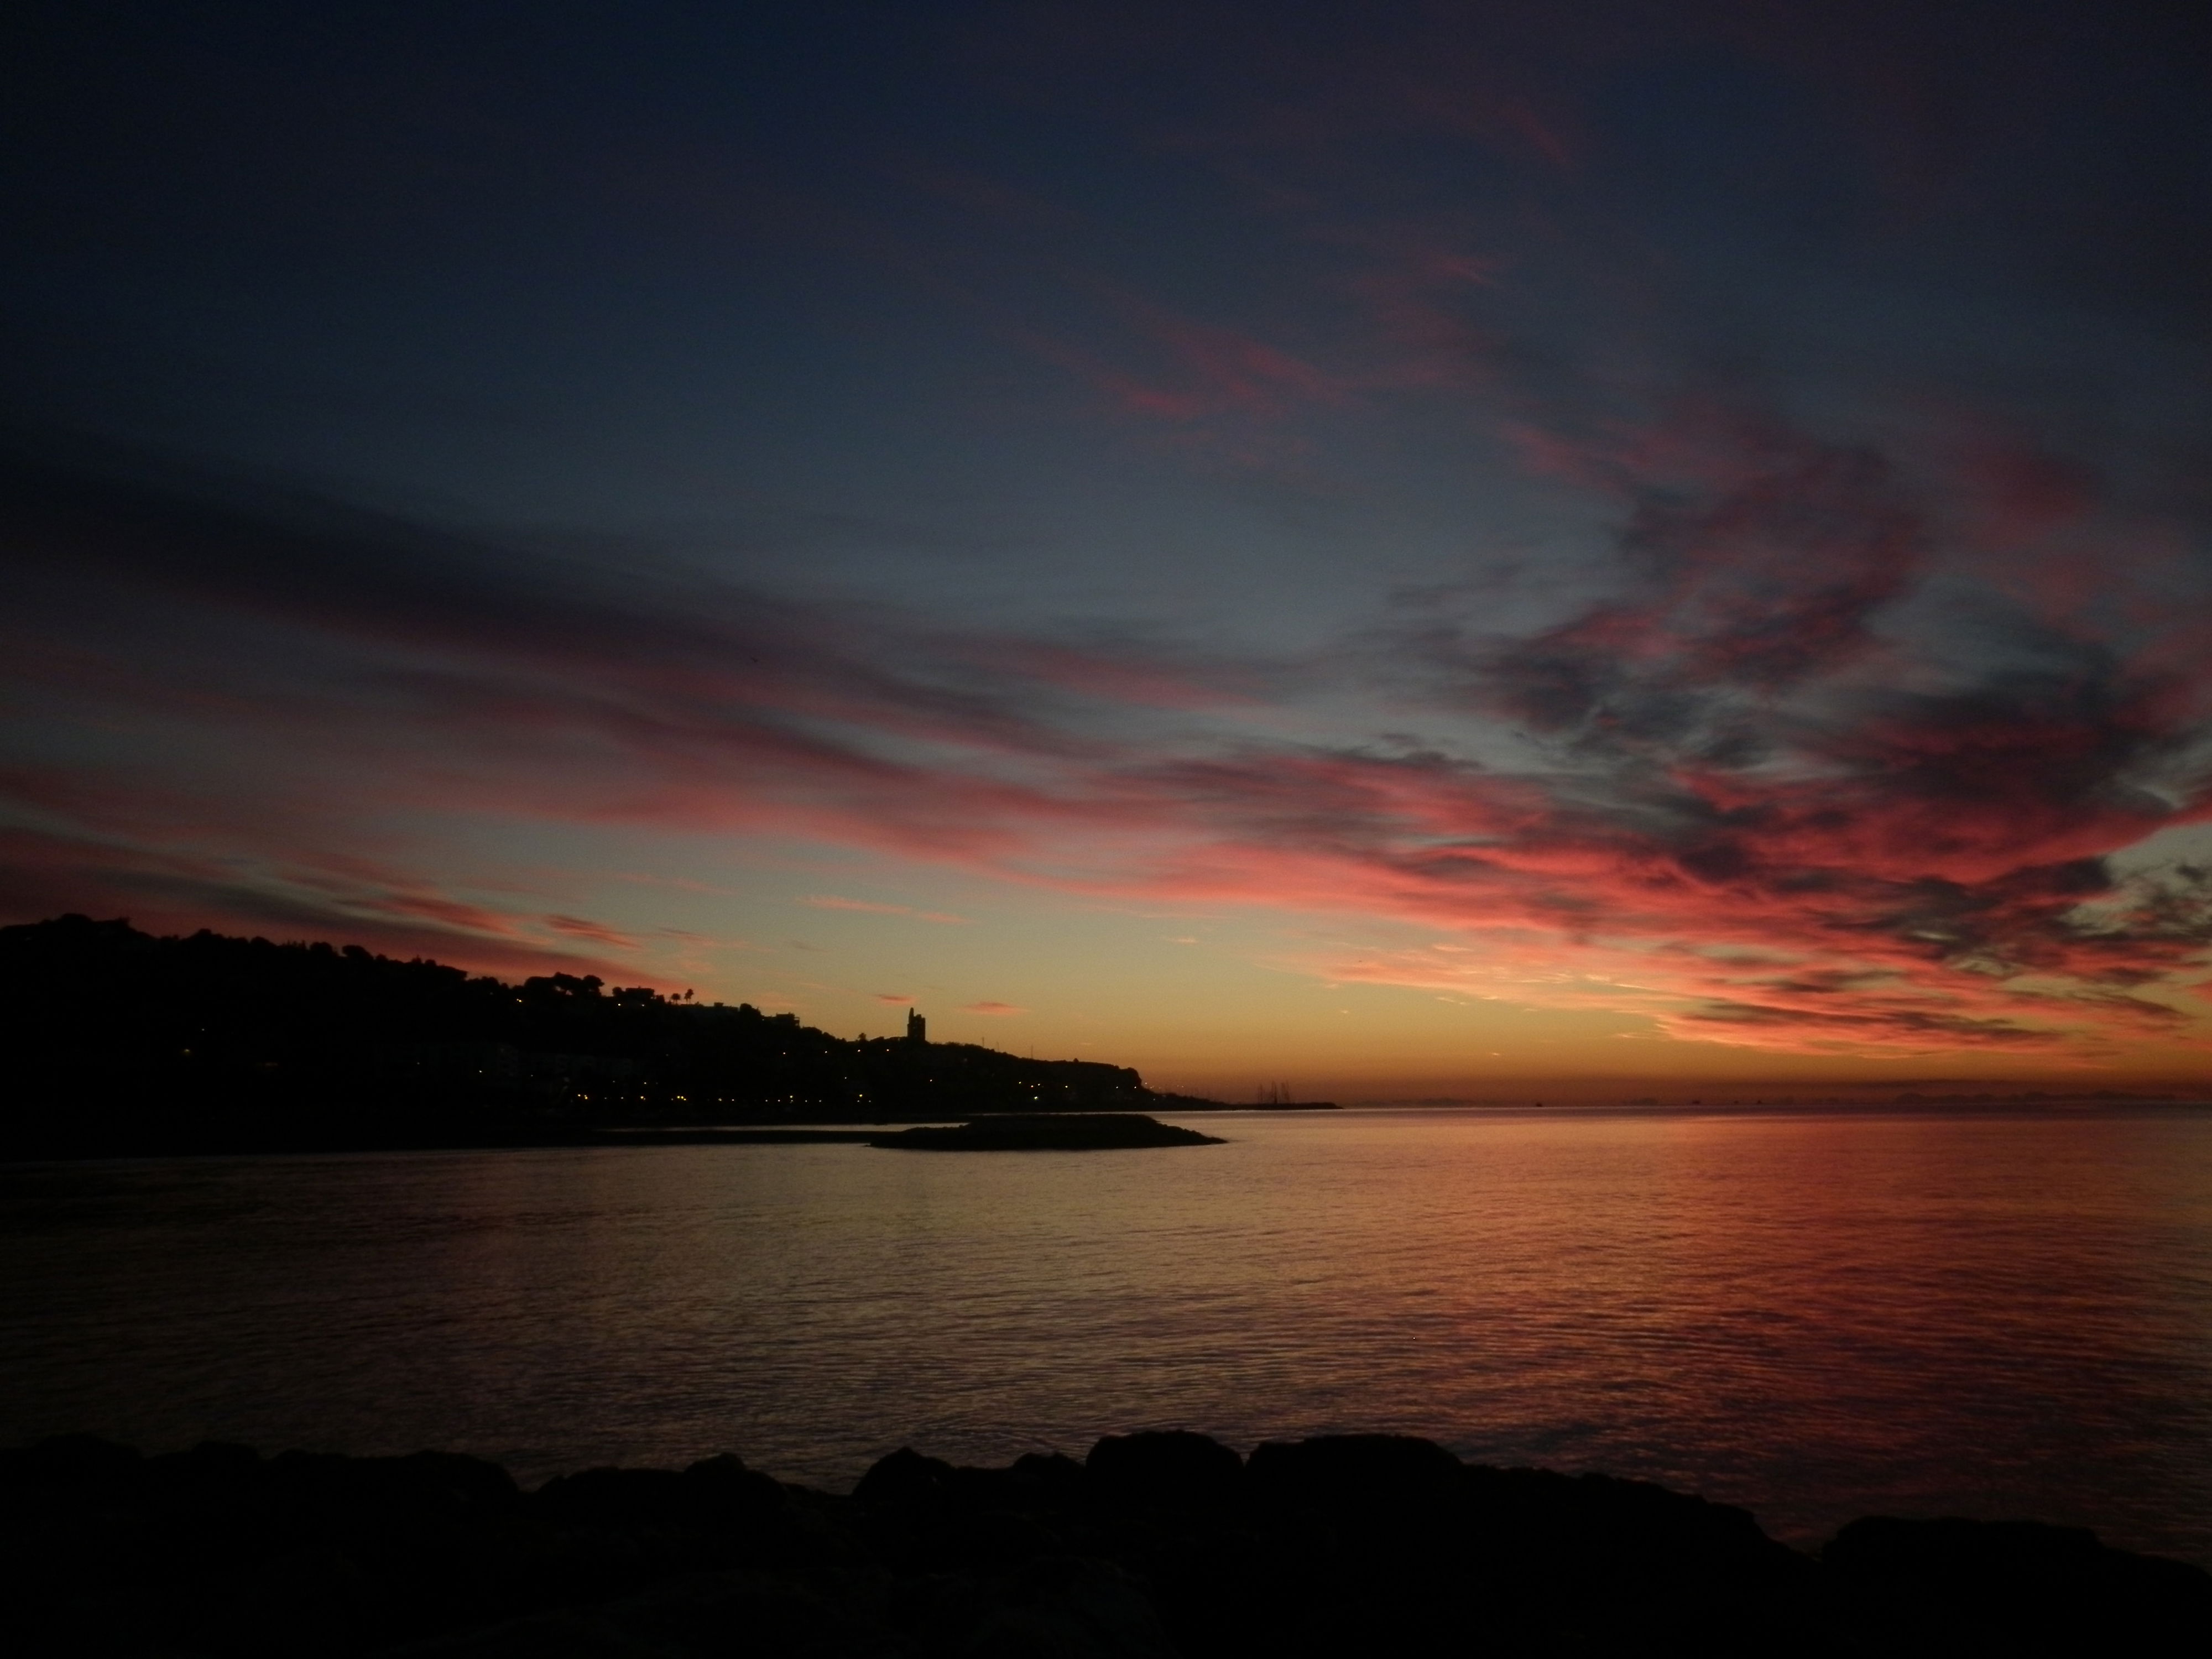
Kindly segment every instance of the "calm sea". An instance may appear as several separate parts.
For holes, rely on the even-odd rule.
[[[1191,1426],[1236,1443],[1346,1429],[1419,1432],[1480,1461],[1631,1474],[1750,1507],[1778,1536],[1808,1543],[1862,1512],[2023,1516],[2093,1526],[2111,1540],[2212,1563],[2212,1115],[1662,1116],[1426,1111],[1208,1119],[1223,1147],[1078,1154],[919,1154],[823,1146],[208,1159],[0,1169],[0,1443],[81,1428],[160,1449],[212,1437],[361,1453],[447,1447],[504,1461],[528,1480],[602,1462],[668,1466],[726,1448],[783,1477],[839,1486],[900,1443],[978,1462],[1143,1426]]]

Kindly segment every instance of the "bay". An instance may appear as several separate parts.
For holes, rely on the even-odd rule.
[[[2109,1541],[2212,1565],[2212,1115],[2145,1109],[2094,1113],[1680,1115],[1422,1110],[1182,1119],[1230,1139],[1223,1146],[1080,1153],[913,1153],[816,1145],[270,1157],[11,1166],[0,1172],[0,1443],[83,1430],[161,1450],[211,1438],[364,1454],[439,1447],[501,1460],[527,1481],[595,1463],[671,1466],[726,1449],[782,1477],[840,1488],[898,1445],[981,1463],[1142,1427],[1193,1427],[1246,1449],[1263,1438],[1376,1430],[1427,1435],[1472,1460],[1631,1474],[1750,1508],[1778,1537],[1808,1545],[1860,1513],[2015,1516],[2094,1527]]]

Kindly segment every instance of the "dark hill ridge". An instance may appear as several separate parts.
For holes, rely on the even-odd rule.
[[[1466,1465],[1425,1440],[1352,1436],[1262,1445],[1247,1459],[1203,1436],[1170,1431],[1102,1439],[1084,1462],[1032,1453],[1004,1469],[962,1468],[904,1449],[877,1463],[848,1497],[784,1485],[726,1455],[676,1472],[596,1468],[523,1492],[499,1466],[449,1455],[355,1459],[212,1445],[157,1458],[80,1437],[0,1455],[0,1639],[10,1654],[232,1659],[387,1654],[424,1659],[672,1659],[737,1655],[764,1659],[1344,1659],[1344,1656],[2124,1656],[2203,1651],[2212,1635],[2212,1577],[2191,1566],[2104,1547],[2087,1532],[2021,1523],[1869,1519],[1849,1525],[1814,1559],[1766,1539],[1746,1512],[1634,1481]]]
[[[0,1156],[425,1146],[565,1144],[611,1125],[914,1121],[988,1114],[1206,1109],[1218,1103],[1152,1093],[1133,1069],[1088,1061],[1029,1060],[979,1046],[890,1038],[849,1042],[745,1004],[726,1007],[558,973],[513,984],[428,961],[396,961],[361,949],[215,935],[155,938],[121,922],[72,915],[0,930],[0,1063],[9,1073],[0,1118]]]

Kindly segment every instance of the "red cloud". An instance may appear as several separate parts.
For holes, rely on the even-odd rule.
[[[1641,1012],[1676,1034],[1741,1045],[1874,1051],[1996,1047],[2081,1054],[2142,1040],[2197,1040],[2187,998],[2212,938],[2212,875],[2187,863],[2130,872],[2110,855],[2207,815],[2208,713],[2201,604],[2123,604],[2070,618],[1981,582],[1950,535],[1982,484],[1929,456],[1826,442],[1770,419],[1712,408],[1553,447],[1618,509],[1617,579],[1548,627],[1498,634],[1434,596],[1280,681],[1366,700],[1387,739],[1347,740],[1249,674],[1243,701],[1154,695],[1154,652],[1087,646],[1073,672],[1053,641],[949,635],[901,619],[709,592],[565,592],[484,550],[362,526],[300,558],[300,532],[279,522],[93,495],[35,546],[88,546],[114,580],[261,617],[285,648],[219,662],[243,694],[177,714],[143,656],[41,668],[46,693],[98,708],[153,708],[267,757],[228,787],[164,791],[143,770],[52,768],[17,778],[17,796],[76,829],[59,840],[15,842],[13,905],[133,912],[126,890],[198,917],[290,916],[298,928],[390,946],[400,932],[480,965],[536,951],[513,916],[388,869],[407,855],[357,827],[404,808],[822,837],[1074,892],[1354,912],[1431,927],[1443,945],[1315,963],[1334,977]],[[2038,520],[2077,538],[2107,533],[2081,472],[2066,511]],[[957,924],[950,913],[815,894],[811,906]],[[348,665],[304,694],[289,675],[319,647]],[[628,949],[622,936],[564,916],[546,926]],[[166,647],[212,674],[180,624]],[[1240,671],[1200,663],[1186,681],[1218,684]],[[1053,680],[1082,682],[1080,702],[1039,692]]]
[[[1339,401],[1345,388],[1323,372],[1279,346],[1220,325],[1200,321],[1119,288],[1093,285],[1133,343],[1127,356],[1141,361],[1139,368],[1118,364],[1092,349],[1029,330],[1018,335],[1037,355],[1085,380],[1128,414],[1178,423],[1231,414],[1277,419],[1304,405]]]
[[[556,932],[571,937],[587,939],[624,951],[635,951],[638,947],[637,941],[630,936],[599,923],[573,916],[554,915],[545,917],[545,925]]]
[[[544,945],[521,933],[514,918],[425,892],[418,878],[363,879],[343,886],[296,866],[22,830],[0,830],[0,911],[21,918],[51,915],[74,908],[128,917],[144,930],[167,934],[212,925],[289,939],[356,943],[388,955],[428,957],[511,977],[564,971],[673,989],[673,982],[640,968]]]
[[[1020,1015],[1030,1012],[1025,1008],[998,1001],[984,1000],[962,1006],[959,1011],[980,1015],[994,1017]]]

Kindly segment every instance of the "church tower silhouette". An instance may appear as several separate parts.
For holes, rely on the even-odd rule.
[[[927,1020],[915,1010],[909,1007],[907,1018],[906,1037],[908,1042],[918,1044],[926,1043]]]

